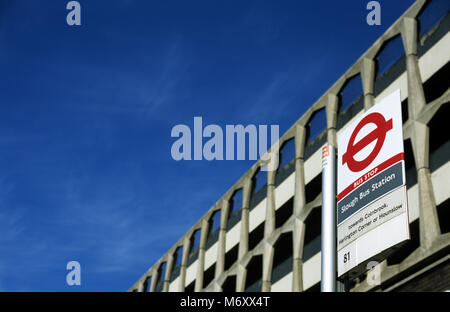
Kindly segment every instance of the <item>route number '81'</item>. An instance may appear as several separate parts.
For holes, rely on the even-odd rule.
[[[349,261],[350,261],[350,252],[346,252],[348,253],[345,253],[343,258],[343,262],[346,263]]]

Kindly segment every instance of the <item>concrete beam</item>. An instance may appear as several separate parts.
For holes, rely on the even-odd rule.
[[[251,193],[252,183],[251,178],[248,178],[244,186],[243,191],[243,204],[241,216],[240,243],[239,241],[238,261],[237,259],[238,267],[237,265],[236,284],[236,289],[239,293],[245,290],[246,267],[242,263],[242,261],[248,251],[248,244],[249,222],[249,209]]]
[[[195,282],[195,292],[200,292],[203,288],[204,268],[205,256],[206,242],[209,230],[209,224],[208,220],[204,219],[203,219],[201,223],[201,231],[199,248],[198,261],[198,265],[196,277]]]
[[[361,81],[362,79],[364,98],[364,105],[365,111],[374,105],[374,90],[375,68],[375,62],[373,59],[365,58],[362,60]]]
[[[186,235],[184,239],[182,261],[180,269],[180,289],[179,287],[180,292],[184,292],[185,290],[186,284],[185,286],[186,274],[187,264],[190,248],[191,243],[190,240],[190,236],[192,233],[189,235]],[[152,282],[153,284],[153,279]]]
[[[306,203],[305,190],[305,172],[303,155],[306,135],[306,128],[298,125],[296,128],[296,148],[295,173],[294,205],[293,210],[294,225],[293,226],[293,283],[292,290],[298,292],[303,290],[302,258],[304,235],[304,224],[300,217],[304,212]]]
[[[221,222],[219,232],[217,252],[217,258],[215,270],[215,281],[224,271],[225,259],[226,241],[226,237],[227,225],[229,210],[229,202],[226,200],[222,200],[221,217]],[[215,283],[215,291],[222,291],[220,284]]]
[[[165,275],[164,277],[163,292],[169,292],[170,276],[173,269],[173,265],[174,261],[173,253],[172,253],[167,256],[166,269]]]
[[[262,291],[266,292],[270,291],[271,285],[271,276],[274,250],[272,245],[268,241],[270,235],[274,232],[275,228],[275,181],[276,171],[269,171],[267,177],[268,175],[267,194],[267,200],[265,220],[264,229],[264,244],[263,261],[262,284]]]

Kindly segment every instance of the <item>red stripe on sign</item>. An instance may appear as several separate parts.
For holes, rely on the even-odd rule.
[[[385,169],[391,166],[400,161],[404,160],[404,154],[403,152],[394,156],[377,166],[366,172],[366,173],[356,180],[346,188],[340,193],[338,194],[337,199],[338,202],[346,196],[352,191],[356,188],[360,186],[364,183],[370,179],[374,177]],[[374,174],[369,174],[372,173]]]
[[[322,150],[322,159],[323,159],[331,154],[329,152],[329,147],[331,146],[327,145],[323,147]]]

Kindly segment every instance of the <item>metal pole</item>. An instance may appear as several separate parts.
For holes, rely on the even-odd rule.
[[[321,292],[336,292],[336,165],[335,148],[329,144],[322,149],[322,217],[321,252]]]

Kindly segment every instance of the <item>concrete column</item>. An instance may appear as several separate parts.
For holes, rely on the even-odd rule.
[[[403,23],[402,37],[404,48],[405,48],[408,84],[408,105],[409,115],[411,119],[417,118],[426,103],[419,69],[417,55],[417,21],[413,18],[404,18]]]
[[[182,262],[180,268],[180,289],[179,287],[180,292],[184,292],[186,285],[185,286],[186,274],[187,264],[191,242],[190,241],[190,237],[188,234],[184,239],[183,249]]]
[[[421,112],[425,106],[426,102],[417,58],[417,39],[418,29],[416,19],[407,17],[403,19],[402,38],[407,58],[408,96],[408,105],[409,115],[412,122],[412,128],[413,134],[411,138],[418,177],[420,217],[419,222],[421,247],[426,249],[430,248],[433,243],[440,235],[440,228],[437,213],[436,206],[429,167],[429,129],[427,125],[418,121]]]
[[[304,237],[304,229],[305,231],[304,222],[300,219],[306,203],[305,194],[304,153],[304,151],[306,136],[306,130],[304,126],[298,125],[296,126],[295,145],[296,149],[295,170],[295,180],[294,203],[294,217],[293,242],[293,282],[292,289],[295,293],[303,290],[302,258]]]
[[[137,290],[138,288],[138,292],[144,292],[144,285],[146,277],[142,280],[144,281],[139,282],[138,286]]]
[[[209,224],[208,220],[203,219],[201,222],[201,231],[199,247],[198,260],[198,265],[195,283],[195,292],[199,292],[202,291],[203,287],[204,264],[205,258],[206,240],[207,240]]]
[[[303,266],[302,255],[293,258],[293,269],[292,292],[299,292],[303,291]],[[300,238],[293,240],[294,247],[296,243],[301,245],[296,249],[303,253],[304,230],[304,223],[296,219],[295,222],[295,227],[298,229],[293,232]]]
[[[264,247],[263,258],[262,291],[269,292],[271,288],[271,277],[273,260],[274,252],[274,248],[268,241],[269,236],[272,234],[275,229],[275,179],[276,171],[272,170],[267,172],[268,181],[267,184],[267,200],[265,221],[264,232]]]
[[[150,287],[150,292],[154,292],[156,287],[157,278],[155,277],[157,277],[157,273],[155,268],[151,270],[149,275],[153,276],[152,277]]]
[[[217,279],[224,271],[225,260],[226,240],[227,225],[229,210],[229,202],[225,200],[222,201],[221,217],[218,241],[217,254],[217,258],[215,270],[215,279]],[[217,282],[215,285],[215,291],[219,292],[223,291],[221,287]]]
[[[374,105],[374,89],[375,67],[375,61],[372,59],[364,58],[362,61],[361,80],[362,80],[364,96],[364,105],[365,111]],[[332,144],[335,146],[337,145]]]
[[[170,277],[172,271],[174,259],[173,254],[170,254],[167,259],[165,276],[164,277],[163,292],[167,292],[169,291]]]
[[[419,219],[420,239],[421,247],[427,249],[431,247],[433,243],[437,240],[441,233],[434,195],[429,167],[429,129],[427,125],[418,122],[414,122],[413,127],[413,133],[412,142],[418,177],[419,197]]]
[[[239,292],[243,292],[245,289],[246,269],[242,262],[243,258],[248,251],[248,244],[249,222],[249,210],[251,190],[251,178],[248,178],[244,185],[243,192],[243,204],[241,216],[240,240],[239,244],[238,259],[237,261],[238,263],[236,281],[236,290]]]

